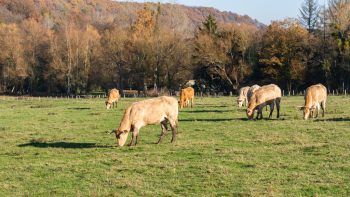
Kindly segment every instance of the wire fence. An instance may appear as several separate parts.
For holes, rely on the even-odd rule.
[[[7,95],[0,95],[0,100],[40,100],[38,101],[45,99],[105,99],[108,95],[104,93],[102,94],[97,94],[75,95],[61,95],[43,96],[39,96],[23,95],[19,96]],[[229,94],[222,92],[196,92],[195,95],[197,97],[217,97],[228,96],[235,97],[239,95],[233,94],[231,91]],[[161,94],[150,96],[143,94],[142,92],[140,93],[136,91],[126,91],[120,96],[123,98],[144,98],[151,97],[162,96]],[[303,91],[288,91],[282,90],[282,96],[304,96],[305,94],[305,90]],[[341,91],[335,90],[329,90],[328,92],[328,96],[349,96],[348,90]],[[174,96],[178,97],[180,92],[176,91],[171,93],[165,94],[169,96]]]

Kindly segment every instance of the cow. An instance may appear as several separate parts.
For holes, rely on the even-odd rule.
[[[106,109],[110,109],[112,106],[116,105],[117,108],[117,104],[120,98],[119,90],[118,90],[114,88],[114,89],[109,90],[108,95],[108,96],[105,102],[106,106]]]
[[[237,99],[237,103],[239,108],[241,108],[243,105],[248,106],[248,103],[247,94],[250,87],[248,86],[244,87],[242,87],[239,91],[239,95]]]
[[[280,105],[281,97],[281,90],[278,86],[274,84],[270,84],[270,85],[263,86],[254,92],[248,105],[248,107],[246,111],[247,117],[250,119],[252,119],[254,115],[254,111],[256,110],[258,111],[256,119],[263,119],[262,110],[264,106],[268,105],[270,106],[270,111],[269,118],[271,118],[274,109],[274,105],[276,105],[277,109],[277,118],[279,118]]]
[[[159,124],[160,122],[162,128],[161,135],[157,143],[157,144],[161,143],[168,129],[167,124],[169,123],[172,130],[172,138],[171,143],[175,142],[178,122],[178,104],[177,99],[172,97],[166,96],[163,96],[155,98],[149,99],[137,102],[135,102],[125,110],[122,120],[118,129],[113,130],[118,141],[118,146],[124,146],[127,138],[130,131],[132,132],[132,139],[129,146],[135,146],[138,141],[139,132],[141,128],[147,125]]]
[[[248,89],[247,96],[248,103],[249,103],[252,96],[254,92],[260,88],[260,86],[258,85],[254,85],[252,86]]]
[[[304,106],[300,107],[301,110],[303,110],[303,117],[306,121],[309,117],[314,118],[314,113],[316,110],[316,114],[315,118],[319,117],[318,116],[320,106],[322,109],[322,117],[324,117],[325,110],[326,108],[327,92],[327,88],[321,84],[317,84],[311,86],[307,88],[304,98],[305,102]]]
[[[193,107],[194,103],[194,89],[192,87],[188,87],[183,89],[182,89],[180,93],[180,108],[182,109],[183,107],[187,107],[191,102],[191,108]]]

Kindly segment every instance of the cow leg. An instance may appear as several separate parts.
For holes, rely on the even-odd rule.
[[[319,110],[320,107],[319,104],[317,104],[315,110],[316,110],[316,114],[315,118],[319,117],[318,116]]]
[[[273,102],[271,103],[270,104],[270,110],[269,119],[273,118],[272,117],[272,114],[274,110],[274,102]]]
[[[177,129],[176,121],[170,121],[170,125],[172,130],[172,138],[171,143],[174,143],[176,141],[176,137]]]
[[[282,99],[278,98],[275,100],[277,111],[277,118],[279,118],[280,114],[280,104],[281,100]]]
[[[162,129],[160,137],[157,143],[158,144],[160,144],[163,140],[163,139],[166,134],[168,129],[167,126],[167,120],[165,120],[161,122],[161,127]]]
[[[262,114],[262,110],[264,106],[259,106],[257,111],[257,115],[256,119],[258,120],[263,118]],[[259,117],[260,117],[260,118],[259,119]]]
[[[322,112],[322,116],[323,118],[325,114],[326,102],[327,101],[322,101],[321,104]]]
[[[135,146],[137,141],[137,138],[139,133],[139,129],[138,128],[134,128],[132,134],[132,139],[129,145],[130,146]]]

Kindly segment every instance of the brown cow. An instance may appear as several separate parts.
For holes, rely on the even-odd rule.
[[[108,96],[105,103],[106,104],[106,108],[109,109],[113,106],[113,108],[115,103],[117,108],[117,102],[119,101],[120,97],[119,90],[118,90],[114,88],[115,89],[111,89],[108,94]]]
[[[317,84],[311,86],[307,88],[304,98],[305,102],[304,106],[300,108],[303,112],[304,118],[306,120],[310,117],[314,118],[314,111],[316,111],[316,118],[318,115],[320,105],[322,109],[322,117],[324,117],[324,112],[325,114],[327,95],[327,91],[326,87],[321,84]]]
[[[243,105],[248,106],[248,101],[247,94],[250,87],[248,86],[244,87],[242,87],[239,91],[239,95],[237,99],[237,103],[240,109]]]
[[[267,105],[271,106],[270,107],[270,111],[269,117],[271,119],[274,108],[275,103],[276,104],[277,110],[277,118],[279,118],[279,114],[281,97],[281,90],[277,85],[271,84],[269,85],[263,86],[254,92],[248,105],[247,111],[246,112],[249,119],[252,119],[254,115],[254,110],[258,110],[257,116],[256,119],[262,119],[263,118],[262,113],[262,109]],[[259,117],[260,114],[260,118]]]
[[[194,89],[192,87],[189,87],[182,89],[180,93],[180,106],[181,110],[182,108],[188,106],[190,102],[191,104],[191,108],[193,107],[194,101]]]
[[[160,123],[162,128],[161,135],[157,143],[161,143],[167,131],[167,124],[169,121],[172,131],[172,138],[171,142],[175,142],[177,129],[178,119],[178,103],[176,98],[165,96],[155,98],[137,102],[134,103],[125,110],[123,118],[118,129],[111,131],[114,132],[118,141],[118,146],[123,146],[125,143],[128,135],[131,130],[132,134],[132,139],[129,146],[133,146],[137,144],[139,132],[142,127],[147,125],[158,124]]]

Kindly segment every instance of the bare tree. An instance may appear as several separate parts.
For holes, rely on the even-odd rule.
[[[304,0],[304,2],[300,10],[299,20],[301,24],[302,24],[307,28],[309,32],[313,32],[317,27],[318,26],[320,21],[319,18],[320,9],[317,0]]]

